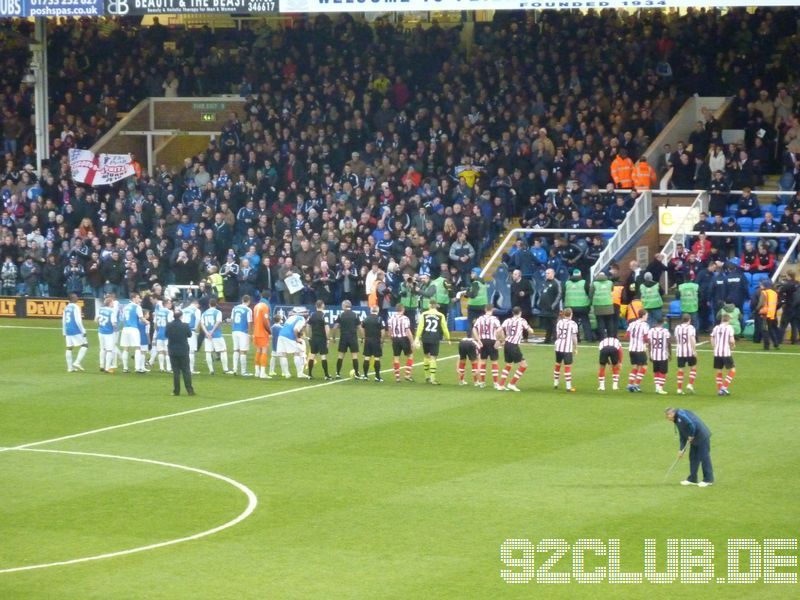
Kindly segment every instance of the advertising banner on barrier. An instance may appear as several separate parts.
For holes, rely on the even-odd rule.
[[[658,9],[688,7],[718,7],[719,3],[708,0],[282,0],[280,9],[282,13],[371,12],[455,11],[470,10],[575,10],[598,9]],[[769,6],[792,5],[794,0],[730,0],[723,5],[728,7]]]
[[[0,297],[0,317],[32,318],[47,319],[60,319],[66,306],[70,302],[66,299],[52,298],[8,297]],[[77,304],[81,307],[84,323],[95,318],[95,301],[91,299],[79,299]]]
[[[110,16],[144,15],[155,14],[186,14],[209,13],[279,13],[279,5],[278,0],[104,0],[106,14]]]
[[[324,310],[327,324],[332,327],[338,317],[343,311],[341,305],[326,305]],[[292,312],[290,311],[300,305],[276,305],[271,307],[271,313],[274,318],[279,312],[287,316]],[[369,314],[369,308],[365,306],[353,306],[352,311],[359,315],[359,319],[363,320]],[[303,305],[310,313],[317,309],[312,305]]]
[[[103,0],[0,0],[0,17],[28,17],[73,16],[77,17],[86,16],[103,16]]]

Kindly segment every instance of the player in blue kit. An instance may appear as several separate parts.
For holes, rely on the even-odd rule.
[[[292,357],[296,368],[298,378],[309,379],[308,375],[304,373],[306,352],[305,342],[302,336],[306,325],[306,320],[304,316],[309,311],[302,307],[296,307],[280,329],[278,339],[277,348],[284,377],[291,377],[287,358]]]
[[[233,374],[237,375],[237,367],[239,367],[241,375],[247,377],[252,376],[247,371],[247,355],[249,350],[251,333],[253,321],[253,312],[250,306],[251,299],[249,295],[243,295],[241,304],[234,307],[231,314],[233,347]]]
[[[113,305],[113,301],[111,297],[107,296],[104,301],[104,306],[99,309],[95,318],[98,325],[98,336],[100,348],[100,369],[102,372],[115,373],[114,361],[116,349],[115,340],[118,320],[117,319],[118,311]]]
[[[70,294],[68,304],[64,309],[62,316],[62,330],[65,337],[66,345],[66,360],[68,372],[83,371],[82,361],[88,349],[88,345],[82,320],[81,307],[77,304],[78,300],[77,294]],[[72,348],[78,348],[78,354],[73,363]]]
[[[219,353],[224,374],[231,374],[228,367],[227,347],[222,332],[222,313],[217,307],[218,302],[216,298],[209,299],[209,308],[201,314],[201,329],[205,337],[204,346],[206,354],[206,360],[210,375],[214,375],[213,358],[213,353]]]
[[[141,296],[137,293],[131,294],[130,303],[124,306],[122,310],[122,330],[120,338],[120,346],[122,350],[121,356],[123,372],[129,372],[129,361],[130,353],[134,352],[134,368],[137,372],[140,371],[140,359],[141,361],[141,370],[144,370],[144,359],[141,354],[139,325],[144,318],[141,306]]]
[[[150,320],[149,322],[150,311],[146,310],[143,310],[143,317],[140,321],[138,326],[139,338],[139,352],[137,356],[137,361],[135,365],[137,373],[141,374],[149,372],[146,363],[146,358],[149,340],[150,338]]]
[[[183,310],[181,316],[182,321],[189,325],[192,335],[189,341],[189,356],[190,370],[192,374],[200,374],[195,369],[196,354],[198,347],[198,331],[200,324],[201,312],[199,308],[199,301],[195,298]]]
[[[165,299],[154,308],[154,320],[155,331],[153,343],[158,355],[159,370],[168,372],[172,371],[168,352],[166,330],[168,323],[172,321],[174,317],[171,300]]]
[[[278,362],[279,354],[277,348],[280,331],[285,320],[284,316],[282,312],[278,312],[271,327],[271,341],[272,351],[270,359],[268,376],[272,377],[276,376],[276,363]],[[288,370],[288,362],[286,362],[286,371],[283,370],[283,361],[280,366],[284,377],[290,377],[290,374]]]

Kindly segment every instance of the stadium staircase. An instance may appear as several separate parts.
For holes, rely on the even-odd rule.
[[[499,266],[502,262],[502,256],[512,248],[517,238],[506,239],[509,231],[520,227],[521,223],[519,218],[515,217],[509,219],[507,227],[497,236],[495,242],[490,246],[487,249],[479,264],[480,268],[485,269],[484,281],[492,281]],[[466,315],[468,298],[462,297],[461,301],[462,313]],[[502,245],[502,250],[498,255],[497,259],[493,261],[491,259]]]
[[[210,140],[210,136],[180,136],[174,135],[164,139],[155,149],[155,160],[156,164],[165,164],[171,166],[177,166],[182,165],[184,159],[188,157],[195,156],[203,152],[208,146]]]

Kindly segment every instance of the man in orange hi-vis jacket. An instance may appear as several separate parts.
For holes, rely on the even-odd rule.
[[[640,190],[648,190],[653,188],[656,182],[656,174],[654,169],[649,165],[643,156],[636,164],[633,170],[632,178],[635,189]]]
[[[634,166],[633,162],[627,155],[627,150],[623,148],[619,150],[618,154],[611,163],[611,175],[617,189],[631,189],[633,186],[633,172]]]

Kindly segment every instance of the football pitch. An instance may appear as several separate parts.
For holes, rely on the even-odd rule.
[[[345,381],[324,383],[317,365],[314,381],[257,380],[205,374],[204,355],[198,353],[197,397],[171,397],[171,374],[102,374],[97,369],[97,333],[90,331],[85,373],[66,374],[63,340],[58,323],[2,320],[0,332],[0,598],[414,598],[641,597],[796,598],[797,584],[768,582],[797,579],[800,445],[798,441],[800,354],[792,345],[767,354],[746,341],[735,352],[737,374],[730,397],[717,397],[708,344],[701,346],[696,395],[675,396],[675,360],[668,377],[669,396],[655,396],[650,371],[639,395],[626,392],[627,358],[622,371],[622,391],[597,392],[597,349],[583,346],[576,358],[574,395],[552,388],[552,347],[523,345],[529,368],[515,393],[456,386],[456,345],[442,344],[438,387],[424,385],[421,365],[414,370],[415,383],[396,384],[389,372],[384,383]],[[717,484],[705,489],[678,485],[688,472],[688,456],[664,479],[679,447],[676,432],[662,414],[666,405],[692,409],[710,426]],[[645,543],[657,549],[653,568],[646,570]],[[706,585],[688,585],[693,576]]]

